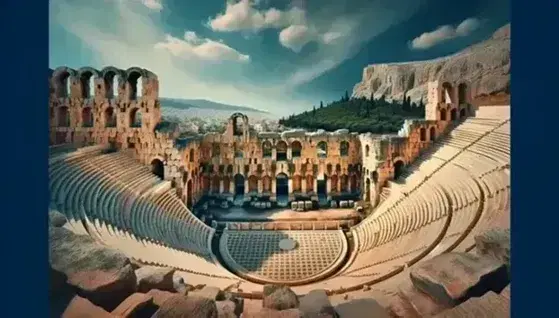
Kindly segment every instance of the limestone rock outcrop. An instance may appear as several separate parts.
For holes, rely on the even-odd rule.
[[[372,94],[376,100],[384,95],[388,99],[402,100],[404,93],[411,98],[412,102],[427,101],[427,82],[435,80],[454,82],[466,81],[470,85],[473,104],[491,105],[508,104],[510,96],[509,90],[510,82],[510,23],[499,29],[488,39],[449,56],[430,60],[398,63],[373,64],[366,67],[363,72],[362,81],[354,86],[352,97],[363,97],[370,98]]]

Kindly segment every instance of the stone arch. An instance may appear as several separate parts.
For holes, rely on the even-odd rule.
[[[445,108],[441,108],[440,111],[440,120],[442,121],[446,121],[447,119],[447,112]]]
[[[233,130],[233,135],[237,136],[241,136],[243,135],[246,128],[248,128],[248,117],[245,115],[241,113],[235,113],[230,117],[231,121]]]
[[[220,155],[220,145],[221,144],[213,142],[215,143],[212,143],[212,157],[219,157]]]
[[[113,107],[110,106],[106,108],[104,112],[104,117],[105,127],[108,128],[113,128],[117,126],[117,118],[115,110]]]
[[[341,141],[340,144],[340,156],[348,156],[349,154],[349,143],[346,141]]]
[[[457,114],[457,110],[458,109],[455,108],[451,109],[450,114],[450,120],[452,121],[456,121],[458,118]]]
[[[452,104],[453,100],[453,89],[452,85],[448,82],[444,82],[442,85],[441,96],[441,101],[445,104]]]
[[[375,184],[379,183],[378,182],[379,175],[377,171],[373,171],[372,174],[372,182]]]
[[[369,157],[370,149],[369,145],[366,145],[365,148],[365,157]]]
[[[131,100],[135,100],[139,97],[143,97],[143,85],[144,85],[143,81],[146,79],[147,75],[145,70],[138,67],[132,67],[126,70],[126,78],[128,97]]]
[[[294,175],[292,179],[292,191],[295,192],[301,192],[302,186],[302,179],[301,175]]]
[[[366,178],[366,180],[365,185],[366,183],[365,192],[365,201],[369,201],[371,200],[370,195],[370,190],[371,180],[368,178]]]
[[[468,102],[467,94],[467,84],[465,83],[460,83],[458,86],[458,104],[460,105]]]
[[[62,127],[70,127],[70,115],[69,108],[65,106],[62,106],[57,108],[57,126]]]
[[[202,175],[201,178],[201,186],[202,190],[204,193],[208,193],[210,189],[210,177],[206,175]]]
[[[142,113],[140,109],[136,107],[135,107],[131,109],[129,113],[129,127],[134,128],[138,128],[142,127]]]
[[[276,194],[278,198],[284,198],[288,197],[289,193],[289,187],[288,182],[289,180],[287,175],[283,173],[279,173],[276,177]]]
[[[244,196],[245,190],[245,185],[244,187],[245,181],[245,180],[244,176],[240,174],[236,174],[234,177],[235,191],[235,196]]]
[[[320,141],[317,145],[317,154],[318,158],[326,158],[328,154],[327,143],[324,141]]]
[[[82,127],[86,127],[88,128],[93,127],[94,123],[94,119],[93,114],[91,107],[84,107],[82,110],[81,114],[82,116]]]
[[[231,180],[229,176],[227,175],[226,174],[223,178],[223,185],[224,183],[223,193],[230,193],[231,189],[230,188],[230,184]]]
[[[124,72],[121,70],[112,66],[105,67],[101,72],[101,75],[103,79],[105,87],[105,97],[110,98],[119,97],[119,87],[121,87],[123,83],[125,76]]]
[[[249,192],[258,192],[258,178],[254,175],[252,175],[248,177]]]
[[[282,140],[276,143],[276,161],[283,161],[287,160],[287,147],[288,147],[286,142]]]
[[[405,167],[405,162],[401,159],[396,159],[394,162],[394,178],[395,180],[399,178],[403,175]]]
[[[164,167],[163,160],[160,158],[153,158],[151,161],[151,172],[157,176],[161,179],[164,180],[165,175],[164,174]]]
[[[466,108],[462,108],[460,111],[460,118],[465,118],[466,116]]]
[[[59,67],[53,71],[52,80],[52,85],[54,88],[57,97],[71,97],[71,91],[72,81],[75,77],[77,73],[75,70],[67,67]]]
[[[436,129],[433,125],[430,129],[430,140],[433,141],[435,140],[436,136]]]
[[[189,152],[189,162],[194,162],[194,149],[190,149]]]
[[[421,129],[420,127],[420,141],[426,141],[426,128],[422,127]]]
[[[270,141],[267,140],[262,143],[262,149],[263,157],[266,158],[271,158],[272,156],[272,145]]]
[[[100,75],[99,71],[93,68],[89,67],[82,67],[77,72],[80,83],[81,91],[81,98],[87,98],[94,97],[96,90],[95,85],[95,81]]]
[[[297,140],[296,140],[291,143],[291,154],[292,158],[297,158],[301,157],[302,147],[301,142]]]

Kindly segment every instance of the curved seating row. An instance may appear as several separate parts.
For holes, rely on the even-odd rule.
[[[233,278],[231,274],[215,263],[210,246],[214,231],[199,220],[191,213],[173,191],[169,182],[162,181],[145,167],[123,153],[105,153],[100,149],[88,151],[81,150],[57,160],[53,160],[49,166],[51,197],[51,204],[67,216],[69,227],[78,234],[87,234],[104,243],[119,249],[140,261],[174,267],[189,271],[197,268],[203,275]]]

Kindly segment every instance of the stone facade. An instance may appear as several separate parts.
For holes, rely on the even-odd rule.
[[[379,203],[379,194],[388,181],[400,175],[404,166],[410,164],[420,153],[445,132],[451,123],[471,114],[474,110],[470,107],[468,85],[461,83],[457,85],[430,81],[425,120],[407,120],[398,135],[355,134],[343,129],[334,132],[291,130],[280,133],[270,132],[257,132],[251,129],[246,115],[236,113],[231,116],[225,134],[213,133],[187,137],[180,136],[177,128],[161,120],[161,107],[158,94],[159,83],[156,75],[147,70],[135,67],[125,70],[107,67],[100,71],[87,67],[76,70],[61,66],[53,71],[50,80],[50,144],[72,143],[81,146],[90,144],[111,143],[118,149],[126,149],[143,164],[151,165],[154,172],[166,180],[170,180],[185,203],[191,207],[204,198],[232,204],[241,204],[251,201],[264,201],[286,206],[293,200],[310,200],[322,206],[330,206],[333,200],[362,199],[374,206]]]

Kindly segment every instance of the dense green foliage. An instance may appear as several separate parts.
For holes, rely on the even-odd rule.
[[[287,127],[311,129],[323,129],[327,131],[332,131],[343,128],[348,129],[352,132],[393,133],[397,132],[402,126],[405,119],[414,118],[424,118],[425,114],[425,107],[422,101],[417,105],[411,102],[410,98],[405,96],[403,101],[386,101],[384,97],[376,100],[363,98],[350,98],[347,93],[339,100],[324,106],[321,100],[319,108],[313,107],[313,111],[306,111],[300,114],[292,115],[287,118],[281,118],[279,123]]]

